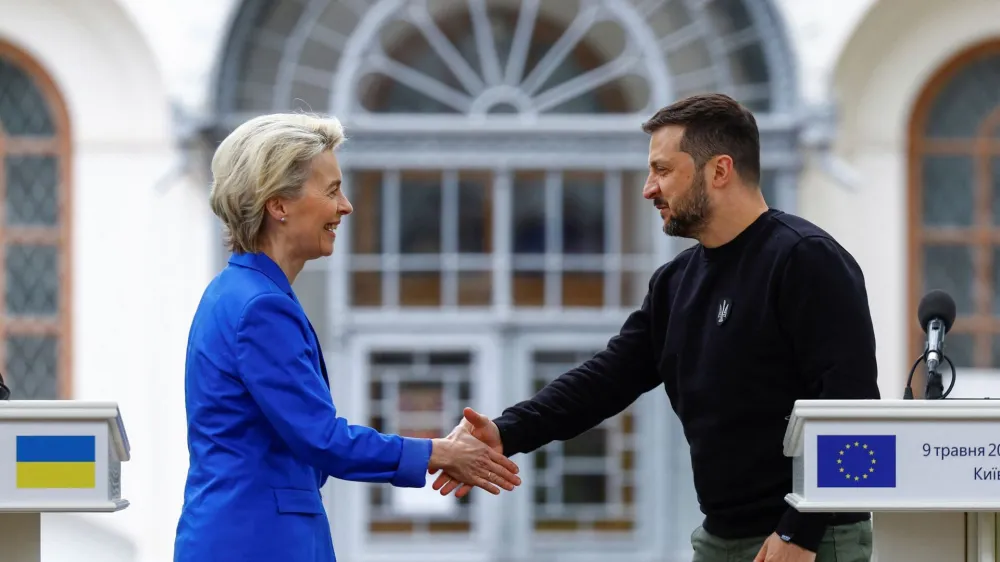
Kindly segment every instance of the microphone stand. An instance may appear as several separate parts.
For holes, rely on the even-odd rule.
[[[956,381],[956,371],[954,365],[948,357],[942,353],[940,357],[942,361],[933,361],[932,364],[927,366],[927,377],[924,400],[933,400],[946,399],[953,389]],[[909,373],[903,395],[903,400],[913,400],[914,398],[912,387],[913,378],[919,364],[926,361],[928,353],[926,349],[913,364]],[[951,380],[948,388],[944,390],[942,374],[938,371],[938,367],[942,362],[946,362],[950,368],[951,376]]]
[[[934,399],[942,399],[944,390],[942,376],[938,371],[937,368],[928,368],[927,379],[925,394],[925,399],[929,400]]]

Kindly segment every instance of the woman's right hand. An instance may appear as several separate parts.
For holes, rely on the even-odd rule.
[[[466,484],[479,487],[495,495],[500,493],[499,486],[510,492],[522,482],[517,475],[519,469],[515,463],[466,431],[461,434],[432,440],[432,451],[428,470],[432,473],[443,470],[456,479]]]

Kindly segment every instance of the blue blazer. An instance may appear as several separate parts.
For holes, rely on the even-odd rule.
[[[364,482],[390,483],[399,487],[424,487],[431,449],[430,440],[380,434],[371,428],[351,425],[337,414],[317,337],[282,270],[265,254],[233,254],[227,267],[209,284],[196,311],[189,335],[185,376],[185,398],[188,432],[189,468],[175,543],[174,562],[205,562],[227,560],[246,562],[335,562],[330,528],[319,490],[329,477]]]

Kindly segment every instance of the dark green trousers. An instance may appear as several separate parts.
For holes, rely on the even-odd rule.
[[[870,562],[873,542],[871,520],[856,523],[829,527],[823,537],[817,552],[816,562]],[[694,552],[693,562],[752,562],[762,546],[766,536],[744,539],[728,540],[710,535],[700,526],[692,533],[691,540]]]

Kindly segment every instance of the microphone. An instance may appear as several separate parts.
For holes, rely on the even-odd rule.
[[[936,372],[941,360],[943,343],[945,335],[952,327],[956,314],[956,305],[952,297],[943,291],[935,290],[928,293],[923,297],[918,306],[918,320],[922,329],[927,335],[927,342],[926,361],[928,370]]]
[[[921,300],[918,306],[917,317],[920,326],[927,336],[924,353],[922,357],[926,362],[928,374],[925,395],[925,399],[940,399],[944,397],[944,390],[941,375],[938,368],[945,357],[943,353],[945,335],[952,328],[956,315],[956,305],[952,297],[942,290],[933,290],[926,294]],[[908,380],[905,398],[912,398],[911,384]],[[953,374],[952,387],[954,384],[954,369]]]

